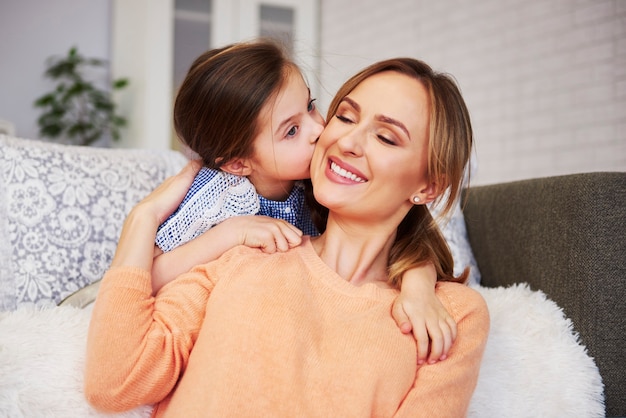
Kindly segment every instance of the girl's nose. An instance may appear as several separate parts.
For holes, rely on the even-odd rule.
[[[323,118],[318,114],[317,116],[313,117],[312,116],[313,128],[311,134],[311,142],[314,143],[316,142],[323,131],[325,126]]]

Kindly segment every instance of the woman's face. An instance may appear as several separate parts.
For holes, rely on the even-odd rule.
[[[422,202],[429,201],[432,187],[427,180],[427,158],[429,127],[429,97],[426,89],[421,82],[406,75],[391,71],[386,71],[367,78],[342,100],[334,117],[329,120],[316,146],[311,165],[311,177],[316,199],[333,212],[361,218],[369,223],[389,219],[399,222],[411,207],[411,197],[418,195]]]

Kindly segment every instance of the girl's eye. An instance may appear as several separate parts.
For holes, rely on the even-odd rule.
[[[309,113],[310,112],[314,110],[315,110],[316,107],[314,101],[315,103],[316,99],[311,99],[308,104],[308,105],[307,109]]]
[[[296,126],[294,126],[290,128],[286,135],[288,137],[292,137],[296,135],[298,131],[298,127]]]

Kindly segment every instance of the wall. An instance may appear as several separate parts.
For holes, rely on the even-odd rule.
[[[590,171],[626,171],[626,0],[553,0],[549,1],[503,0],[460,1],[396,0],[392,1],[362,0],[357,7],[342,0],[321,0],[321,85],[327,88],[320,101],[325,110],[330,97],[347,77],[374,60],[401,55],[407,55],[423,59],[436,69],[453,74],[458,81],[471,111],[476,139],[477,167],[472,179],[475,185],[543,176]]]
[[[43,78],[46,60],[49,56],[64,56],[73,45],[85,56],[110,59],[110,31],[111,9],[110,0],[22,0],[18,1],[0,0],[0,89],[0,119],[7,119],[15,125],[17,135],[28,138],[38,138],[38,131],[36,120],[40,113],[32,104],[38,97],[52,89],[55,84]],[[104,71],[102,75],[105,80],[108,76],[108,71]]]
[[[547,1],[501,0],[461,1],[395,0],[382,3],[377,0],[362,0],[355,9],[354,3],[338,0],[321,0],[321,41],[320,106],[325,110],[331,96],[347,77],[374,60],[399,55],[420,57],[438,69],[452,73],[458,80],[471,111],[476,135],[478,168],[473,175],[473,184],[479,184],[576,172],[611,170],[626,171],[626,0],[555,0]],[[17,135],[30,138],[37,138],[36,120],[38,113],[31,103],[50,88],[51,84],[42,77],[47,57],[66,53],[71,45],[77,45],[85,55],[111,59],[112,0],[26,0],[16,1],[0,0],[0,57],[0,118],[12,120],[17,126]]]
[[[128,125],[122,132],[118,147],[135,148],[168,149],[172,144],[173,60],[174,0],[112,0],[112,23],[110,31],[112,40],[111,72],[114,79],[124,77],[130,80],[128,88],[115,93],[114,98],[119,106],[119,112],[127,117],[129,121]]]

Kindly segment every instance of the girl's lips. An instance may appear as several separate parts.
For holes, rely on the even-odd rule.
[[[346,184],[364,183],[367,181],[364,175],[359,171],[355,168],[346,163],[331,157],[328,161],[327,169],[327,173],[330,177],[336,181]]]

